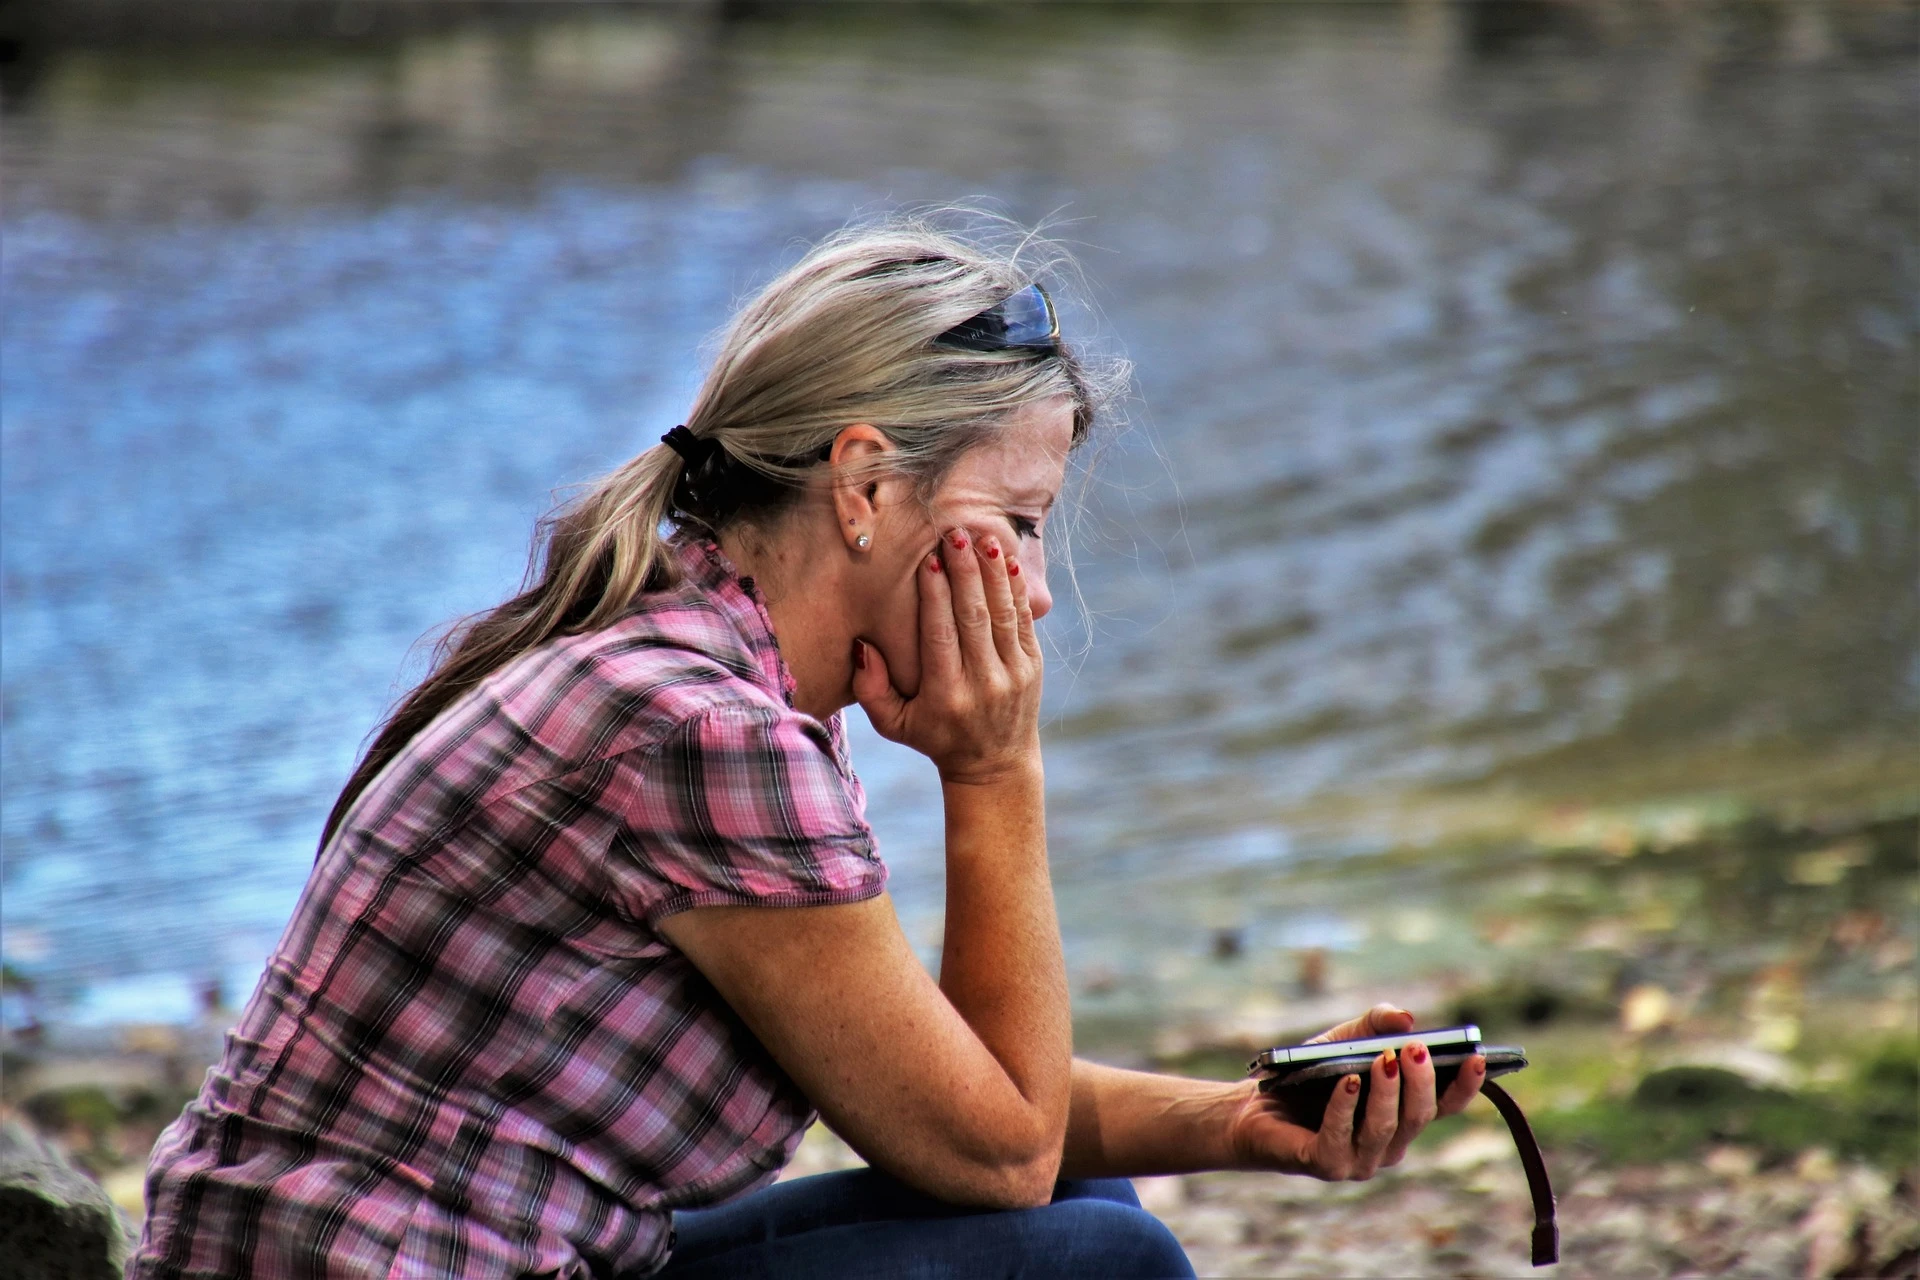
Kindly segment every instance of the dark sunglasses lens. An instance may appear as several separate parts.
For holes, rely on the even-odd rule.
[[[1010,346],[1051,344],[1058,336],[1051,302],[1039,285],[1033,285],[1007,298],[999,309],[1005,325],[1004,341]]]

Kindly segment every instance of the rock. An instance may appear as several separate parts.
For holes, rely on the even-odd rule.
[[[1643,984],[1630,989],[1622,999],[1620,1017],[1621,1029],[1629,1035],[1643,1035],[1672,1022],[1674,1009],[1672,997],[1664,988],[1654,984]]]
[[[1831,1182],[1837,1177],[1838,1169],[1833,1153],[1822,1147],[1813,1147],[1802,1152],[1795,1162],[1794,1171],[1797,1178],[1806,1184],[1823,1184]]]
[[[1789,1091],[1798,1090],[1804,1083],[1805,1071],[1783,1055],[1750,1046],[1727,1044],[1696,1045],[1666,1057],[1661,1063],[1661,1067],[1689,1067],[1712,1068],[1738,1075],[1756,1088]]]
[[[0,1256],[7,1259],[7,1275],[14,1280],[117,1280],[121,1277],[131,1244],[126,1224],[102,1187],[16,1121],[0,1121]]]
[[[1819,1199],[1800,1224],[1800,1229],[1808,1239],[1808,1257],[1803,1273],[1814,1278],[1841,1274],[1844,1265],[1853,1251],[1853,1240],[1860,1215],[1859,1207],[1842,1195],[1830,1194]]]
[[[1485,1163],[1464,1175],[1415,1164],[1365,1183],[1326,1184],[1273,1174],[1229,1172],[1150,1180],[1152,1198],[1202,1275],[1223,1277],[1434,1276],[1529,1277],[1533,1280],[1612,1280],[1625,1276],[1912,1276],[1920,1248],[1920,1203],[1909,1198],[1905,1175],[1823,1153],[1800,1166],[1755,1161],[1740,1147],[1656,1164],[1592,1166],[1572,1150],[1549,1151],[1560,1197],[1563,1260],[1550,1276],[1529,1266],[1526,1251],[1532,1213],[1509,1139],[1496,1159],[1493,1144],[1460,1147],[1461,1164]],[[1474,1191],[1488,1173],[1504,1180],[1498,1189]]]
[[[1632,1096],[1635,1104],[1644,1107],[1687,1110],[1747,1104],[1770,1096],[1785,1097],[1785,1092],[1756,1085],[1743,1074],[1716,1066],[1675,1066],[1649,1073],[1637,1086]]]
[[[144,1165],[136,1163],[111,1171],[101,1178],[102,1187],[112,1201],[130,1221],[137,1224],[145,1218],[145,1193],[146,1169]]]
[[[1711,1148],[1706,1152],[1701,1161],[1703,1168],[1718,1177],[1732,1179],[1748,1177],[1756,1171],[1759,1162],[1757,1153],[1750,1148],[1722,1143]]]

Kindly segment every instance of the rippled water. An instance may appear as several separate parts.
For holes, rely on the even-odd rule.
[[[743,293],[849,214],[917,201],[981,197],[1028,221],[1054,215],[1081,251],[1097,312],[1072,317],[1139,365],[1135,428],[1102,458],[1074,556],[1086,615],[1057,623],[1048,754],[1053,848],[1076,966],[1153,966],[1235,907],[1179,888],[1208,872],[1472,830],[1509,832],[1595,802],[1675,814],[1873,812],[1912,803],[1920,770],[1920,571],[1915,9],[1902,5],[1416,5],[840,12],[723,22],[701,10],[617,12],[357,43],[54,51],[9,82],[4,225],[4,904],[7,956],[82,1018],[172,1015],[204,974],[245,989],[302,884],[321,817],[383,706],[420,670],[417,637],[513,586],[531,524],[554,488],[604,469],[678,420],[707,335]],[[926,768],[861,730],[857,749],[910,933],[937,946],[938,802]],[[1275,936],[1335,948],[1356,940],[1341,919],[1301,907]],[[1142,902],[1166,908],[1164,929],[1137,932]]]

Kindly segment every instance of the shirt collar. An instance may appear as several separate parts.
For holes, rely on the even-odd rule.
[[[714,540],[696,537],[685,537],[673,539],[668,545],[677,553],[688,584],[696,588],[738,631],[768,687],[779,691],[787,705],[793,706],[796,683],[779,651],[778,642],[760,592],[752,577],[743,577]]]

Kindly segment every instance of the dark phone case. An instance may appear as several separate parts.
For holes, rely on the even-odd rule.
[[[1355,1114],[1362,1112],[1370,1095],[1370,1070],[1376,1055],[1327,1059],[1275,1071],[1269,1067],[1259,1086],[1262,1092],[1275,1100],[1289,1121],[1317,1131],[1339,1080],[1357,1073],[1362,1083]],[[1487,1059],[1487,1080],[1519,1071],[1528,1065],[1523,1048],[1516,1046],[1487,1045],[1479,1050]],[[1436,1096],[1441,1095],[1456,1079],[1461,1065],[1472,1055],[1464,1052],[1436,1053],[1432,1055],[1436,1078]]]

